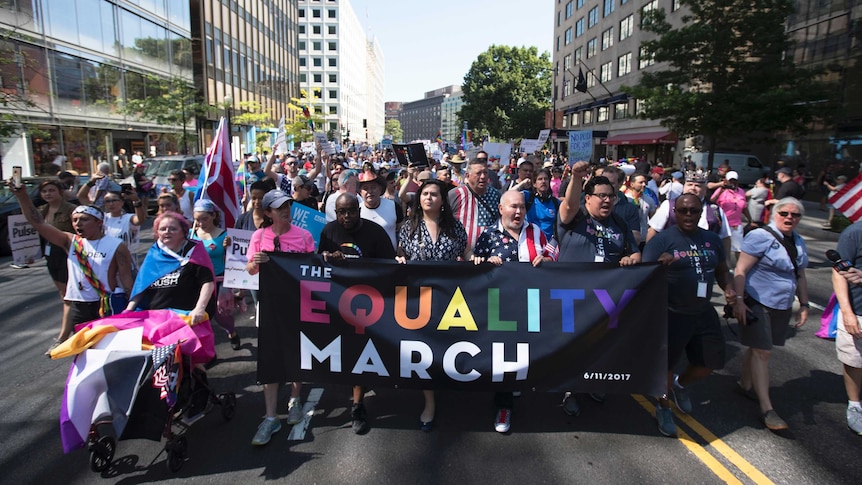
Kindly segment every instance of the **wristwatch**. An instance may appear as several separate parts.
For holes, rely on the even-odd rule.
[[[810,309],[810,304],[808,302],[804,303],[800,303],[802,302],[799,303],[800,307],[804,307],[805,308]]]

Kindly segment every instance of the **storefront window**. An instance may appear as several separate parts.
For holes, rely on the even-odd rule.
[[[67,165],[67,159],[62,150],[61,150],[59,129],[55,127],[43,126],[37,126],[31,135],[31,141],[33,161],[36,174],[42,176],[52,176],[61,171],[72,167]]]

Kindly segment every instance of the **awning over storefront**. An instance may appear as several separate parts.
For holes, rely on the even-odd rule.
[[[615,135],[606,139],[603,143],[607,145],[641,145],[664,144],[674,144],[678,141],[676,135],[667,131],[659,131],[655,132],[637,133]]]

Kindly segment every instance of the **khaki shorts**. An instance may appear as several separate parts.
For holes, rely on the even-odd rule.
[[[862,339],[856,339],[845,330],[842,313],[838,312],[838,320],[836,341],[836,350],[839,361],[846,365],[856,368],[862,368]],[[862,316],[856,315],[857,320],[862,325]]]

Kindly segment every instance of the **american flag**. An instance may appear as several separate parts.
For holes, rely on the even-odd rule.
[[[212,201],[223,215],[224,227],[232,228],[240,213],[240,209],[231,151],[225,118],[222,117],[206,158],[204,167],[201,173],[198,185],[200,188],[196,194],[195,200],[204,198]]]
[[[858,222],[862,217],[862,174],[860,174],[835,194],[829,198],[829,202],[837,210],[853,222]]]

